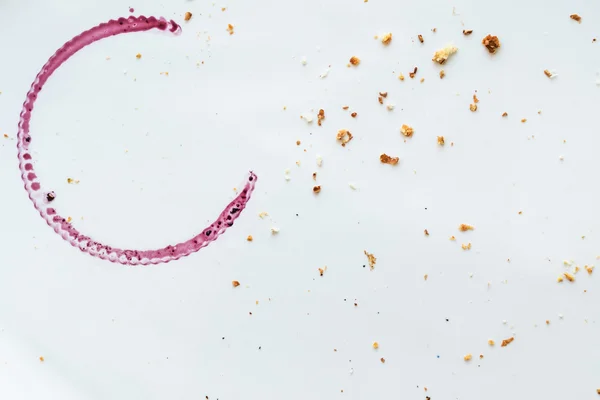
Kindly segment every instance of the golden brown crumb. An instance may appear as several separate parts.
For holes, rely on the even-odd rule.
[[[381,42],[385,45],[389,45],[391,43],[392,39],[392,33],[386,33],[381,40]]]
[[[388,92],[379,92],[379,95],[384,98],[387,98],[388,94]]]
[[[574,14],[570,15],[570,17],[571,19],[577,21],[575,22],[581,23],[582,18],[577,14]]]
[[[39,358],[40,362],[44,362],[45,360],[43,356],[40,356]]]
[[[4,139],[5,138],[9,138],[9,135],[7,134],[3,134]]]
[[[502,117],[507,117],[508,115],[507,111],[506,113],[505,111],[502,115]]]
[[[356,56],[352,56],[349,61],[351,65],[356,66],[358,66],[359,65],[361,60],[357,57]]]
[[[385,164],[394,165],[398,164],[399,160],[399,158],[397,157],[391,157],[384,153],[380,155],[380,161]]]
[[[352,112],[351,115],[352,118],[356,118],[357,114],[356,112]]]
[[[405,78],[403,74],[401,72],[400,75],[398,77],[399,80],[404,81]]]
[[[313,187],[313,192],[317,194],[320,193],[321,189],[321,186],[319,185]]]
[[[553,74],[548,70],[546,69],[543,71],[545,75],[549,78],[552,78]]]
[[[476,105],[479,101],[479,100],[476,95],[475,93],[473,96],[473,100]]]
[[[466,224],[460,224],[459,226],[459,230],[462,232],[470,231],[474,230],[474,227],[470,225]]]
[[[432,61],[436,62],[441,65],[445,63],[452,54],[456,53],[458,49],[454,46],[450,45],[447,45],[447,46],[443,48],[436,51],[433,56]]]
[[[372,345],[373,349],[378,349],[379,347],[379,346],[378,342],[374,341]]]
[[[522,121],[520,122],[524,123],[528,120],[525,118],[524,118],[520,120]]]
[[[385,361],[385,358],[381,357],[383,358],[380,358],[381,363],[385,363],[386,359]]]
[[[571,282],[575,281],[575,277],[572,274],[568,273],[564,273],[565,278]]]
[[[414,133],[414,129],[411,127],[405,124],[404,123],[401,127],[401,133],[406,137],[412,137]]]
[[[420,81],[420,83],[423,83],[425,80],[425,78],[421,78]]]
[[[365,250],[364,249],[364,254],[367,256],[369,265],[371,270],[372,270],[376,267],[375,266],[377,260],[375,256],[371,253],[369,253]]]
[[[453,236],[450,236],[449,240],[454,241],[456,240],[455,236],[451,235]]]
[[[600,388],[598,389],[597,390],[597,394],[599,394],[600,396]]]
[[[228,9],[226,7],[222,7],[221,10],[223,12],[224,12]]]
[[[487,49],[488,50],[490,54],[492,54],[496,53],[500,46],[500,42],[497,36],[493,36],[489,34],[487,36],[483,38],[482,43]]]
[[[192,13],[190,12],[186,12],[184,16],[184,20],[187,21],[189,21],[192,17]]]
[[[323,276],[325,271],[327,270],[327,267],[323,267],[325,268],[318,268],[320,276]]]
[[[462,31],[465,36],[467,36],[473,33],[473,30],[464,30]]]
[[[240,286],[240,282],[236,280],[233,280],[232,282],[232,286],[235,287],[236,287]]]
[[[495,345],[495,341],[491,339],[488,340],[488,345],[493,346]]]
[[[593,271],[594,267],[595,266],[587,266],[587,265],[584,267],[588,273],[589,274],[591,275]]]
[[[468,361],[467,362],[471,360],[472,359],[472,355],[470,354],[466,354],[464,357],[464,361]]]
[[[563,282],[563,278],[564,277],[560,276],[557,278],[557,282]]]
[[[479,356],[480,359],[483,359],[484,357],[483,353],[482,355],[481,353]]]
[[[322,126],[322,122],[325,118],[325,113],[323,109],[320,109],[317,116],[318,120],[318,126]]]
[[[409,73],[409,76],[412,80],[415,77],[418,70],[418,67],[415,66],[413,72]]]
[[[505,347],[513,341],[514,341],[514,337],[511,337],[502,341],[501,347]]]
[[[72,221],[72,217],[68,216],[70,217],[67,217],[67,223],[70,223]]]
[[[437,141],[438,145],[443,146],[445,143],[444,136],[437,136]]]
[[[254,240],[253,239],[252,235],[248,235],[246,240],[250,242]]]
[[[424,280],[427,281],[428,277],[428,274],[425,274],[424,276]]]
[[[437,32],[437,28],[432,28],[432,32],[435,33]]]
[[[422,35],[420,33],[418,36],[418,41],[419,39],[420,43],[424,43],[424,39]]]
[[[79,180],[71,179],[73,178],[68,178],[67,180],[68,184],[79,184],[80,182]]]
[[[383,97],[379,96],[378,98],[378,102],[381,104],[383,104]]]
[[[349,106],[343,106],[342,109],[344,110],[348,110],[349,108]]]
[[[429,237],[429,233],[427,229],[426,230],[425,228],[424,233],[427,237],[428,235]]]
[[[440,79],[443,79],[445,76],[445,72],[444,70],[440,70],[439,75]]]
[[[462,244],[461,246],[463,250],[470,250],[472,246],[470,242],[466,244]]]
[[[231,36],[232,35],[234,34],[234,26],[232,24],[228,24],[227,29],[227,30]]]
[[[469,111],[475,112],[477,110],[478,106],[475,104],[470,104],[469,109],[471,110]]]
[[[312,175],[314,181],[315,180],[316,182],[317,174],[315,171]]]
[[[337,134],[336,139],[340,141],[342,146],[345,147],[347,143],[351,141],[353,139],[353,135],[348,131],[344,129],[340,129]]]
[[[551,323],[549,322],[551,321],[547,320],[545,321],[546,325],[549,325]]]
[[[137,53],[136,56],[137,59],[140,59],[142,57],[141,53]]]
[[[299,145],[297,146],[301,145],[301,141],[299,140],[297,140],[296,143],[296,145]]]

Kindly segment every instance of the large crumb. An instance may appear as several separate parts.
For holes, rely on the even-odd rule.
[[[505,347],[513,341],[514,341],[514,337],[511,337],[502,341],[501,347]]]
[[[192,17],[192,13],[190,12],[186,12],[184,16],[184,20],[187,21],[189,21]]]
[[[470,231],[474,230],[474,227],[470,225],[466,224],[460,224],[459,226],[459,230],[462,232]]]
[[[385,45],[389,45],[391,43],[392,39],[392,33],[387,33],[382,37],[381,42]]]
[[[571,19],[577,21],[575,22],[581,23],[582,17],[577,14],[571,14],[570,17]]]
[[[487,36],[483,38],[482,43],[482,44],[486,47],[490,54],[492,54],[496,53],[500,46],[500,42],[497,36],[493,36],[489,34]]]
[[[433,56],[432,61],[436,62],[440,64],[444,64],[452,54],[456,53],[458,49],[455,46],[451,45],[447,45],[447,46],[443,48],[436,51]]]
[[[234,280],[233,282],[232,280],[232,285],[233,287],[237,287],[240,286],[240,282],[236,280]]]
[[[391,157],[384,153],[380,155],[380,159],[381,163],[392,165],[394,165],[398,164],[399,160],[399,157]]]
[[[234,33],[234,26],[232,24],[228,24],[227,29],[226,29],[229,33],[231,35],[235,34]]]
[[[401,133],[406,137],[412,137],[414,133],[414,129],[412,127],[405,124],[404,123],[401,127]]]
[[[357,57],[356,56],[352,56],[349,61],[351,65],[356,66],[358,66],[359,65],[361,60]]]
[[[353,135],[348,131],[346,129],[342,129],[340,130],[339,130],[336,136],[336,140],[340,141],[342,146],[345,147],[347,143],[351,141],[353,139]]]
[[[404,81],[405,78],[403,74],[401,72],[398,77],[399,80]]]
[[[376,258],[373,254],[368,252],[365,250],[364,249],[364,254],[367,256],[369,265],[371,270],[373,270],[375,267],[377,259]],[[378,347],[375,347],[376,342],[375,341],[374,347],[376,348]]]

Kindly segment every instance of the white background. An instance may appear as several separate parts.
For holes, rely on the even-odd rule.
[[[462,399],[596,399],[600,381],[600,270],[590,276],[582,269],[573,283],[555,281],[563,272],[595,263],[599,252],[598,175],[600,43],[591,40],[599,34],[600,5],[582,1],[446,1],[338,0],[204,2],[199,0],[160,2],[3,0],[0,5],[0,135],[0,187],[0,398],[5,399],[315,399]],[[194,255],[166,265],[129,268],[93,258],[74,249],[48,228],[30,203],[20,181],[14,140],[21,104],[37,72],[53,52],[77,33],[110,19],[128,15],[130,5],[137,14],[165,16],[183,24],[181,37],[151,31],[109,38],[84,49],[57,71],[42,91],[32,119],[32,146],[42,184],[57,191],[56,209],[84,233],[104,243],[125,248],[155,248],[190,238],[218,216],[250,169],[258,174],[257,190],[239,219],[219,240]],[[438,79],[439,66],[430,61],[435,50],[451,42],[460,49],[444,67],[446,78]],[[480,42],[488,32],[499,36],[503,47],[491,57]],[[322,128],[298,118],[321,107],[327,112]],[[336,131],[345,128],[355,137],[344,149],[335,140]],[[395,168],[378,162],[382,151],[402,159]],[[398,131],[404,122],[415,128],[414,137],[405,141]],[[393,41],[387,48],[373,36],[392,31]],[[391,112],[377,102],[379,91],[387,91]],[[370,272],[363,249],[379,259]],[[480,100],[478,112],[468,111],[475,90]],[[312,174],[316,171],[322,192],[314,196]],[[345,66],[353,54],[363,60],[357,68]],[[461,222],[475,225],[474,232],[458,232]],[[560,76],[548,80],[542,70],[552,69]],[[513,335],[515,341],[502,349],[499,342]],[[583,16],[581,25],[568,18],[573,12]],[[443,149],[435,143],[438,134],[446,137]],[[194,13],[191,22],[183,23],[185,11]],[[472,242],[472,250],[463,252],[460,244]],[[235,26],[234,36],[225,31],[229,22]],[[316,166],[317,153],[323,156],[323,167]],[[418,65],[417,80],[407,76]],[[66,184],[69,177],[80,180],[78,185]],[[318,78],[331,65],[328,77]],[[569,269],[562,260],[575,260]]]

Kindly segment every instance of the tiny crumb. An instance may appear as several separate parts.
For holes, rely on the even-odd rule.
[[[449,240],[454,241],[456,240],[455,236],[451,235],[453,236],[450,236]]]
[[[137,59],[141,59],[142,56],[141,53],[137,53],[136,56]]]
[[[571,19],[579,23],[581,23],[582,19],[578,14],[571,14],[570,16],[570,20]]]
[[[348,184],[351,189],[353,190],[357,190],[357,186],[354,183],[350,182]]]
[[[343,111],[344,110],[348,110],[349,108],[349,106],[342,106]]]
[[[479,103],[479,99],[477,97],[475,93],[473,96],[473,101],[475,104]]]
[[[472,354],[466,354],[464,357],[464,361],[468,362],[469,361],[472,359]]]
[[[432,61],[436,62],[441,65],[445,63],[452,54],[456,53],[458,49],[455,46],[451,45],[447,45],[447,46],[443,48],[436,51],[433,56]]]
[[[316,194],[320,193],[321,189],[321,186],[319,185],[313,187],[313,192]]]
[[[43,356],[40,356],[39,359],[40,362],[44,362],[45,360]]]
[[[521,123],[525,123],[527,120],[528,119],[525,118],[521,119]]]
[[[559,283],[563,282],[563,278],[564,277],[560,276],[557,278],[557,282]]]
[[[72,221],[72,217],[68,216],[70,217],[67,217],[67,223],[70,223]]]
[[[507,117],[508,115],[507,111],[506,113],[505,111],[502,115],[502,117]]]
[[[377,259],[376,258],[373,254],[368,252],[365,250],[364,249],[364,254],[367,256],[369,265],[371,270],[374,270],[376,263]],[[375,342],[373,347],[378,348],[374,346],[378,342]]]
[[[549,78],[552,78],[553,76],[552,72],[547,69],[546,69],[543,71],[545,75]]]
[[[399,157],[391,157],[384,153],[380,155],[380,159],[381,163],[392,165],[394,165],[398,164],[399,160]]]
[[[445,142],[444,136],[437,136],[437,141],[438,145],[442,146],[446,143]]]
[[[503,340],[501,346],[501,347],[505,347],[509,344],[514,341],[514,337],[509,337],[511,338],[505,339]]]
[[[483,353],[482,355],[481,353],[479,356],[480,359],[483,359],[484,357]]]
[[[432,28],[432,32],[435,33],[437,32],[437,28],[433,27],[435,28]]]
[[[423,83],[425,80],[425,78],[421,78],[420,81],[420,83]]]
[[[574,282],[575,281],[575,277],[571,274],[569,273],[565,273],[563,274],[565,278],[571,282]]]
[[[318,126],[322,126],[322,122],[325,118],[325,113],[323,109],[320,109],[317,116],[318,120]]]
[[[312,176],[313,180],[317,181],[316,180],[317,176],[317,172],[313,172]]]
[[[383,104],[383,97],[379,96],[378,99],[379,104]]]
[[[548,325],[550,324],[550,320],[546,320],[545,322],[547,326]]]
[[[472,34],[473,32],[473,30],[463,30],[462,33],[463,31],[463,35],[467,36]]]
[[[425,274],[424,276],[424,280],[427,281],[428,277],[428,274]]]
[[[379,346],[378,342],[374,341],[372,345],[373,349],[378,349],[379,347]]]
[[[487,49],[490,54],[495,54],[501,45],[499,40],[497,36],[493,36],[489,34],[487,36],[482,39],[482,43]]]
[[[488,344],[489,346],[493,346],[495,345],[495,341],[491,339],[488,340]]]
[[[192,13],[190,12],[186,12],[184,16],[184,20],[187,21],[189,21],[192,17]]]
[[[272,227],[271,229],[271,233],[274,235],[279,233],[280,231],[281,230],[277,227]]]
[[[427,236],[429,236],[429,233],[427,229],[424,230],[424,235]]]
[[[252,235],[248,235],[246,239],[248,242],[252,242],[253,240],[253,239]]]
[[[444,70],[440,70],[439,75],[440,79],[443,79],[445,76],[446,75]]]
[[[584,266],[584,267],[588,273],[589,274],[591,275],[593,272],[594,266],[586,266],[588,265]]]
[[[336,139],[342,143],[340,144],[344,147],[353,139],[353,135],[348,131],[346,129],[342,129],[340,130],[339,130],[336,136]]]
[[[385,363],[386,362],[385,358],[381,357],[383,358],[380,358],[381,363]]]
[[[257,215],[262,219],[263,219],[270,214],[267,214],[269,213],[262,211],[264,212],[261,212]]]
[[[405,79],[404,75],[401,73],[400,73],[398,77],[399,80],[404,81]]]
[[[422,35],[420,34],[417,36],[420,43],[424,43],[424,39]]]
[[[300,146],[301,145],[301,141],[299,140],[297,140],[296,143],[297,146]]]
[[[227,29],[226,29],[229,33],[231,35],[235,34],[234,33],[234,26],[232,24],[228,24]]]
[[[78,180],[76,180],[72,178],[67,178],[67,183],[70,184],[78,184],[81,182]]]
[[[5,138],[9,138],[9,135],[7,134],[3,134],[4,139]]]
[[[326,265],[324,268],[318,268],[318,269],[320,276],[323,276],[325,272],[327,269]]]
[[[223,12],[224,12],[228,9],[226,7],[222,7],[221,10]]]
[[[471,109],[469,110],[473,112],[477,111],[478,106],[475,104],[470,104],[469,109]]]
[[[461,246],[463,250],[470,250],[472,246],[470,242],[466,244],[462,244]]]
[[[356,118],[357,116],[357,112],[353,112],[350,114],[352,118]]]
[[[388,111],[393,111],[395,107],[396,106],[392,104],[388,104],[386,107]]]
[[[392,33],[387,33],[382,37],[381,42],[386,46],[390,44],[392,40]]]
[[[359,65],[361,60],[357,57],[356,56],[352,56],[349,61],[351,65],[356,66],[358,66]]]
[[[240,282],[236,280],[233,280],[232,283],[232,285],[234,288],[240,286]]]
[[[459,230],[462,232],[470,231],[474,230],[474,227],[470,225],[466,224],[460,224],[459,226]]]
[[[409,77],[412,79],[414,79],[418,70],[418,67],[415,66],[413,72],[411,72],[409,73]]]
[[[387,98],[388,94],[388,92],[379,92],[379,95],[383,98]]]
[[[404,123],[401,127],[401,134],[406,137],[412,137],[414,133],[414,129],[412,127],[405,124]]]

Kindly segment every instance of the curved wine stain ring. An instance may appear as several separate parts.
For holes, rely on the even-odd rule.
[[[29,133],[31,115],[37,96],[50,76],[69,58],[84,47],[98,40],[123,33],[138,32],[156,29],[177,34],[181,33],[181,27],[172,20],[168,21],[163,18],[147,17],[132,17],[121,18],[103,23],[80,34],[63,45],[46,63],[36,77],[29,91],[21,113],[18,128],[17,143],[19,166],[26,191],[39,213],[54,230],[72,245],[93,256],[127,265],[166,263],[194,253],[218,238],[237,219],[249,200],[258,177],[251,171],[243,189],[226,207],[215,222],[206,227],[201,233],[184,242],[155,250],[128,250],[110,247],[95,241],[79,232],[49,204],[57,199],[53,191],[44,191],[34,171],[33,162],[29,147],[32,139]]]

